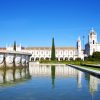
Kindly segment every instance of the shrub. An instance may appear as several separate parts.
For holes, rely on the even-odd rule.
[[[81,61],[81,58],[76,58],[75,61]]]
[[[94,52],[92,56],[93,59],[97,61],[100,61],[100,52]]]

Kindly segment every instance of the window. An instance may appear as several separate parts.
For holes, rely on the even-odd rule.
[[[40,53],[43,54],[43,51]]]
[[[94,39],[93,41],[93,45],[95,43]]]
[[[70,55],[72,55],[72,51],[71,50]]]

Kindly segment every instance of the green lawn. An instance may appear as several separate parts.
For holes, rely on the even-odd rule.
[[[57,65],[58,63],[65,64],[73,64],[77,65],[86,64],[100,64],[100,62],[96,61],[50,61],[42,60],[44,61],[40,61],[40,63],[50,64],[54,63],[52,64],[56,63]]]
[[[100,68],[97,68],[89,66],[82,66],[82,64],[100,64],[100,62],[96,61],[40,61],[40,63],[47,64],[71,64],[76,65],[90,69],[96,70],[100,71]]]

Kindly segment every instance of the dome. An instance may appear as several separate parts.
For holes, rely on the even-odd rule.
[[[90,35],[96,35],[96,33],[93,28],[92,28],[90,32]]]

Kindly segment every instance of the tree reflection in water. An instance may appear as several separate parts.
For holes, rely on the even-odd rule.
[[[55,88],[55,66],[53,66],[55,65],[51,66],[51,72],[52,84],[52,88]]]

